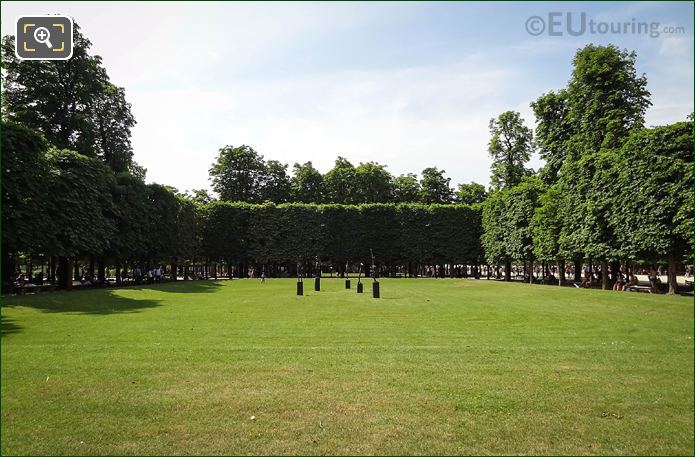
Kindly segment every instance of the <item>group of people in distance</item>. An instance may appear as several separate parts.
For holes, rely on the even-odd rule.
[[[163,275],[163,269],[161,266],[157,266],[146,271],[145,275],[143,275],[143,272],[139,266],[136,266],[133,271],[133,278],[136,284],[140,284],[145,276],[148,284],[157,283],[161,283]]]
[[[628,275],[621,269],[617,274],[617,279],[612,288],[614,291],[633,291],[639,283],[639,281],[633,270]],[[601,273],[600,268],[596,273],[596,277],[588,266],[586,266],[584,270],[584,276],[582,282],[576,286],[580,288],[591,288],[595,280],[596,279],[601,277]],[[651,293],[658,293],[661,282],[658,270],[652,266],[648,273],[650,288]]]

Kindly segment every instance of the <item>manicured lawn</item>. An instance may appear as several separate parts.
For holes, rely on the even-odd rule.
[[[342,281],[323,279],[324,292],[313,292],[313,281],[305,281],[306,297],[294,296],[294,280],[193,282],[111,290],[80,291],[5,298],[2,309],[2,454],[481,454],[500,453],[565,454],[693,454],[693,299],[469,280],[382,280],[382,300],[373,300],[369,281],[362,296],[344,288]]]

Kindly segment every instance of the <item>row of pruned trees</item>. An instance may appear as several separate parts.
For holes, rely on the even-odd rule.
[[[104,281],[106,265],[116,265],[118,278],[122,269],[137,264],[145,266],[165,259],[173,264],[179,259],[193,259],[195,252],[198,217],[196,204],[170,188],[156,184],[145,184],[142,178],[126,172],[117,173],[101,160],[49,145],[43,135],[20,124],[8,121],[2,123],[2,269],[4,286],[11,284],[16,259],[20,256],[49,265],[47,275],[63,286],[69,287],[76,276],[75,263],[80,262],[88,266],[89,275]]]
[[[249,266],[264,269],[270,274],[280,271],[294,275],[299,261],[306,274],[314,273],[316,259],[342,274],[348,264],[353,268],[362,263],[368,272],[373,252],[379,269],[386,273],[402,272],[413,275],[423,266],[477,265],[482,259],[481,238],[481,214],[479,205],[367,204],[363,205],[261,204],[216,202],[200,207],[200,254],[210,261],[227,263],[227,272],[236,266],[243,276]]]
[[[619,273],[635,263],[668,263],[669,293],[676,293],[676,275],[679,265],[692,262],[693,168],[693,117],[686,122],[651,128],[644,128],[644,113],[650,104],[645,77],[636,75],[635,54],[610,46],[589,45],[578,51],[573,61],[574,69],[568,86],[560,91],[547,93],[531,104],[537,122],[535,144],[518,113],[507,112],[491,122],[492,137],[489,148],[493,161],[493,182],[495,189],[484,204],[482,243],[489,261],[507,264],[507,279],[512,262],[531,264],[535,261],[557,263],[562,285],[565,262],[573,262],[577,273],[583,264],[600,263],[602,288],[611,288]],[[529,150],[535,146],[547,164],[536,173],[524,169]]]

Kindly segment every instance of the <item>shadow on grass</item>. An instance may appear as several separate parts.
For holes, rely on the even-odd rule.
[[[182,293],[199,293],[212,292],[218,289],[221,285],[220,281],[212,280],[199,280],[195,281],[192,280],[188,281],[178,281],[166,282],[159,284],[143,284],[127,286],[127,290],[148,290],[161,292]]]
[[[144,309],[160,306],[159,300],[130,298],[116,295],[117,290],[102,289],[76,293],[72,292],[60,292],[46,293],[16,297],[6,297],[3,301],[3,307],[27,307],[50,313],[75,313],[99,315],[106,315],[127,312],[138,312]]]
[[[1,324],[0,322],[1,329],[1,333],[3,337],[9,334],[16,333],[20,331],[22,327],[14,323],[13,319],[11,319],[5,316],[1,316]]]
[[[212,281],[179,281],[170,283],[136,285],[128,287],[84,289],[80,290],[43,293],[21,296],[3,297],[3,307],[27,307],[50,313],[77,313],[99,315],[136,312],[146,309],[161,306],[161,300],[149,298],[137,298],[124,296],[118,292],[130,291],[182,293],[201,293],[212,292],[218,289],[221,285]]]

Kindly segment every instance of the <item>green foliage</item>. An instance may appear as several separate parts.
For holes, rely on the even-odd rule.
[[[636,53],[618,49],[615,45],[601,46],[590,44],[578,51],[574,58],[572,76],[567,89],[568,118],[573,130],[573,149],[579,152],[586,151],[596,152],[602,149],[620,147],[627,138],[631,130],[642,128],[644,112],[652,104],[649,100],[650,94],[646,88],[647,81],[645,76],[638,76],[635,67]]]
[[[261,201],[268,201],[276,203],[281,203],[288,202],[291,198],[291,182],[287,172],[287,165],[274,160],[269,160],[265,165],[265,170],[260,195]]]
[[[480,241],[480,208],[465,205],[371,204],[355,206],[347,205],[281,204],[252,205],[243,203],[216,202],[201,208],[201,245],[204,256],[216,260],[249,261],[265,264],[275,262],[291,266],[299,259],[306,261],[317,256],[341,266],[348,262],[369,264],[371,248],[380,264],[394,265],[415,262],[463,263],[476,261],[481,254]]]
[[[540,157],[547,163],[540,171],[540,175],[546,184],[552,184],[557,180],[558,174],[567,154],[567,144],[574,132],[569,121],[569,108],[567,100],[567,91],[563,89],[556,93],[551,91],[539,97],[536,101],[531,103],[536,119],[537,126],[535,138]]]
[[[325,199],[325,185],[323,177],[319,171],[313,167],[312,162],[310,161],[303,164],[295,163],[293,168],[294,174],[292,181],[292,192],[294,201],[302,203],[322,203]]]
[[[393,190],[393,199],[394,203],[415,203],[419,202],[421,194],[420,184],[419,183],[416,174],[408,174],[402,175],[393,178],[392,188]]]
[[[355,179],[356,171],[354,166],[346,159],[339,156],[335,162],[335,166],[324,175],[326,199],[327,203],[344,204],[353,204],[357,203],[357,197],[355,193]]]
[[[422,178],[420,182],[420,202],[428,204],[443,204],[451,202],[453,194],[450,184],[450,178],[445,178],[445,170],[439,170],[435,167],[428,167],[422,171]]]
[[[263,196],[261,191],[265,176],[266,166],[262,156],[249,146],[243,145],[238,147],[226,146],[219,150],[219,154],[209,171],[211,178],[213,190],[219,195],[221,200],[230,201],[240,201],[254,203],[262,203]]]
[[[48,158],[50,169],[48,181],[48,194],[51,203],[44,214],[51,222],[51,227],[41,237],[45,246],[45,253],[66,257],[99,253],[108,249],[112,240],[116,233],[116,211],[111,194],[112,190],[115,186],[115,179],[110,169],[97,159],[87,157],[72,151],[56,149],[49,151]]]
[[[486,201],[483,206],[482,222],[484,230],[482,242],[487,259],[491,262],[502,262],[510,260],[534,259],[533,226],[532,221],[541,196],[544,191],[544,185],[538,177],[524,177],[520,184],[511,188],[494,191]]]
[[[632,258],[665,259],[670,253],[682,259],[684,255],[692,260],[693,194],[693,122],[681,122],[675,124],[634,132],[619,152],[619,157],[613,164],[615,170],[612,185],[614,196],[610,220],[623,254]]]
[[[458,204],[474,204],[483,203],[487,199],[488,195],[486,188],[483,185],[473,182],[466,184],[459,184],[455,199]]]
[[[533,253],[535,258],[544,261],[554,261],[561,257],[559,240],[562,228],[562,224],[560,202],[561,193],[558,186],[554,186],[549,188],[546,192],[540,195],[538,199],[538,207],[536,208],[532,218],[531,224],[533,236]]]
[[[392,177],[385,167],[374,162],[361,163],[355,170],[355,194],[357,203],[386,203],[391,201],[392,195],[392,189],[391,185]]]
[[[488,152],[492,159],[491,172],[491,185],[497,189],[510,188],[520,183],[522,178],[530,174],[530,170],[525,168],[525,164],[530,160],[530,156],[533,151],[533,135],[531,130],[525,126],[520,114],[513,111],[507,111],[490,120],[489,126],[491,137],[488,146]]]
[[[24,251],[35,253],[40,251],[41,241],[53,226],[52,222],[46,214],[48,194],[47,183],[49,165],[46,158],[47,144],[43,136],[22,125],[9,121],[2,123],[2,178],[0,185],[2,196],[2,238],[3,250],[11,252]]]
[[[100,57],[88,54],[92,43],[82,35],[79,25],[75,24],[73,34],[73,56],[68,61],[22,60],[16,57],[14,50],[14,36],[4,36],[2,42],[3,78],[3,113],[9,118],[41,132],[51,144],[60,149],[70,149],[90,157],[98,157],[118,172],[133,169],[130,131],[135,122],[125,98],[124,89],[114,86],[110,81]]]

